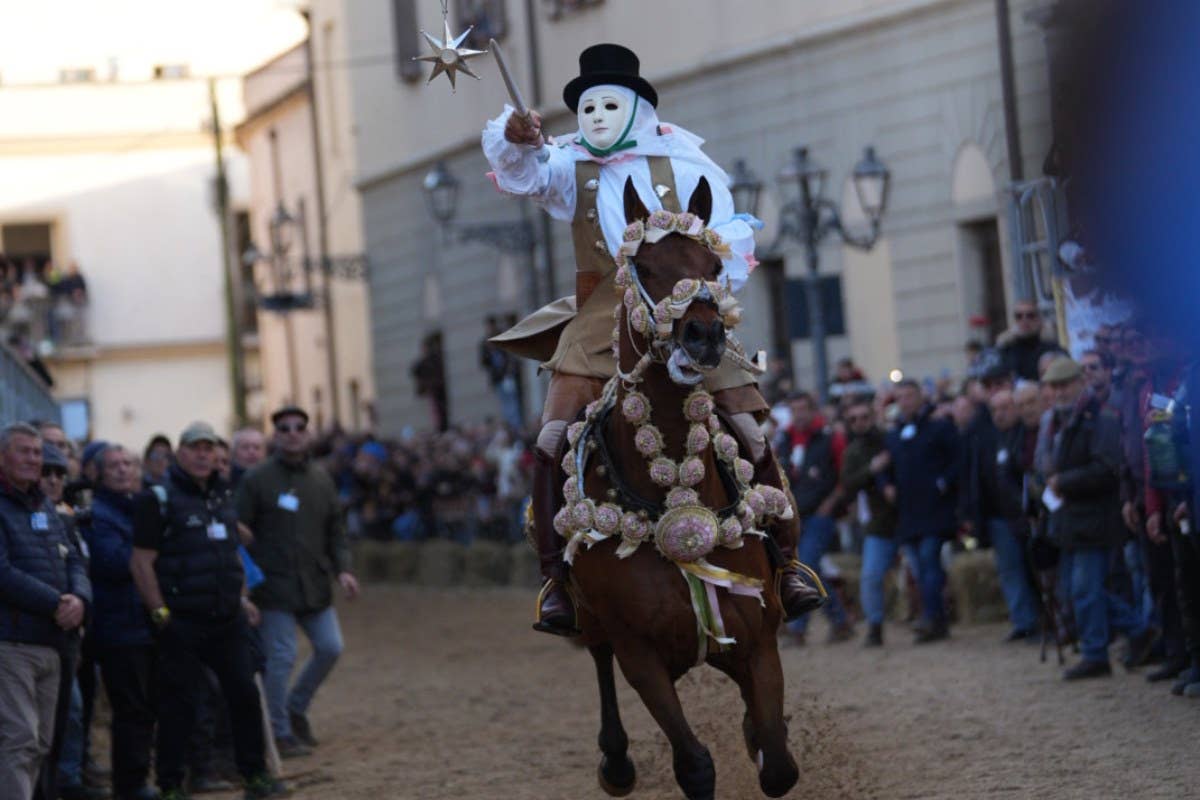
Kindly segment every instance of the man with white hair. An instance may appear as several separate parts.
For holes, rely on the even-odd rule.
[[[49,499],[42,492],[43,441],[37,429],[25,424],[14,424],[0,431],[0,564],[6,565],[0,571],[0,798],[31,798],[41,765],[51,748],[61,673],[61,652],[68,646],[69,638],[81,626],[91,599],[91,588],[81,554],[69,541],[66,528]]]

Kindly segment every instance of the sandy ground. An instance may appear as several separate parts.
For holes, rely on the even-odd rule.
[[[1179,798],[1200,796],[1200,702],[1171,697],[1164,688],[1119,670],[1112,679],[1064,686],[1052,661],[1040,664],[1034,646],[1000,643],[1003,626],[959,628],[948,642],[917,649],[903,627],[892,626],[885,650],[866,651],[856,642],[783,649],[793,750],[803,778],[788,798]],[[528,629],[534,594],[510,589],[436,591],[375,585],[357,603],[340,608],[347,650],[310,714],[321,745],[313,756],[284,763],[300,798],[493,798],[519,800],[607,797],[596,786],[598,705],[592,662],[586,652]],[[720,799],[762,797],[739,736],[741,705],[733,684],[710,668],[692,671],[680,684],[693,728],[714,754]],[[640,780],[633,798],[682,798],[671,774],[669,747],[634,693],[619,679],[618,692]],[[823,621],[810,630],[810,641],[823,641]]]

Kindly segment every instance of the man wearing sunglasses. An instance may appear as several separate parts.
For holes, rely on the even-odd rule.
[[[1014,304],[1013,317],[1013,328],[1004,334],[998,342],[998,348],[1009,373],[1014,374],[1021,379],[1036,381],[1039,379],[1038,370],[1039,359],[1046,353],[1055,351],[1059,349],[1055,343],[1042,338],[1042,317],[1035,303],[1031,300],[1019,300]]]
[[[850,441],[843,456],[841,479],[843,491],[853,499],[853,513],[865,532],[860,583],[862,608],[870,629],[863,644],[868,647],[883,646],[884,596],[884,578],[894,561],[899,544],[895,539],[895,507],[885,496],[886,472],[890,463],[884,430],[877,425],[872,403],[864,399],[857,399],[847,407],[844,417],[849,430]]]
[[[261,634],[266,655],[265,688],[273,732],[282,758],[307,755],[317,743],[306,715],[314,695],[335,665],[343,646],[337,615],[332,605],[331,577],[335,577],[348,599],[354,599],[360,590],[351,569],[351,560],[343,517],[335,485],[327,473],[308,458],[311,444],[308,413],[296,406],[285,406],[272,414],[274,455],[248,472],[237,490],[238,520],[251,531],[250,554],[263,571],[265,580],[254,589],[254,599],[262,611]],[[313,652],[294,684],[289,684],[296,658],[296,626],[304,630]]]

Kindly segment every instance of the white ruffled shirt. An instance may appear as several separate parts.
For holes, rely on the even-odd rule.
[[[639,97],[635,121],[628,138],[637,141],[637,146],[604,158],[596,158],[580,144],[578,132],[540,150],[506,141],[503,129],[514,110],[507,104],[502,115],[488,122],[481,136],[484,153],[492,167],[497,186],[505,193],[529,197],[556,219],[569,222],[574,219],[576,198],[575,163],[584,159],[601,162],[597,202],[600,224],[610,254],[618,251],[626,225],[623,199],[626,180],[631,177],[638,193],[649,212],[664,208],[654,188],[646,155],[668,156],[671,160],[681,207],[685,208],[701,177],[707,177],[713,196],[713,210],[708,225],[731,245],[731,256],[723,261],[723,275],[735,293],[743,286],[754,266],[754,230],[745,215],[735,216],[728,175],[699,149],[704,140],[676,126],[660,125],[652,105]]]

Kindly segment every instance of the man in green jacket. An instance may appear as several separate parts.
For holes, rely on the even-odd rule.
[[[261,633],[266,657],[264,683],[273,732],[282,758],[306,755],[317,744],[306,714],[316,691],[335,665],[344,645],[333,603],[331,579],[338,581],[347,598],[353,600],[360,590],[351,569],[351,558],[336,489],[330,475],[309,460],[310,439],[307,412],[295,406],[285,406],[272,415],[275,451],[273,456],[248,472],[239,485],[236,502],[239,521],[250,531],[249,553],[264,573],[264,580],[254,591],[254,599],[262,613]],[[312,655],[289,690],[289,683],[297,654],[296,626],[302,627],[312,646]]]
[[[892,500],[887,497],[881,476],[890,464],[884,431],[876,424],[872,405],[865,401],[857,401],[846,409],[845,416],[851,438],[843,457],[841,483],[846,496],[853,499],[852,507],[858,521],[864,528],[863,556],[860,580],[861,603],[869,628],[864,644],[868,646],[881,646],[883,642],[884,596],[883,584],[885,575],[895,558],[898,546],[894,536],[895,510]]]

